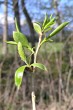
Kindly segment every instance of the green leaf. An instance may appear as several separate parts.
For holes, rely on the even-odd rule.
[[[13,41],[6,41],[6,43],[14,45],[17,45],[17,43]]]
[[[44,26],[44,30],[48,28],[55,23],[55,19],[53,19],[55,18],[51,19],[51,21],[50,21]]]
[[[14,40],[16,43],[21,42],[22,46],[29,47],[29,44],[27,39],[24,34],[23,34],[20,32],[15,32],[14,30],[13,35]]]
[[[18,27],[16,17],[15,20],[15,24],[17,32],[19,32],[19,28]]]
[[[29,49],[32,53],[33,55],[34,51],[33,48],[29,47],[28,46],[28,51]]]
[[[22,66],[18,68],[15,73],[15,84],[19,90],[19,88],[22,82],[23,75],[24,69],[25,71],[26,66]]]
[[[69,22],[65,22],[63,23],[54,30],[48,37],[49,38],[55,35],[60,31],[67,25],[69,24]]]
[[[53,18],[51,13],[50,18],[50,20]]]
[[[22,60],[26,62],[26,56],[22,47],[22,46],[21,42],[18,42],[18,52]]]
[[[43,28],[46,24],[48,19],[48,15],[46,13],[43,23],[42,27],[43,25]]]
[[[49,38],[50,39],[46,39],[46,42],[53,42],[53,40]]]
[[[33,23],[34,30],[39,34],[43,32],[42,31],[40,25],[37,23]]]
[[[49,38],[50,39],[44,38],[41,43],[40,45],[41,45],[46,42],[53,42],[53,40]]]
[[[47,70],[47,69],[43,64],[39,63],[35,63],[31,64],[31,66],[40,68],[40,69],[48,71]]]
[[[45,33],[51,30],[52,28],[51,27],[49,28],[44,29],[44,31]]]

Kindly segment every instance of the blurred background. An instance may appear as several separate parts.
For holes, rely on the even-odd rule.
[[[8,44],[7,45],[5,41],[9,40],[13,40],[12,35],[15,30],[15,25],[14,20],[16,17],[19,29],[22,33],[26,35],[27,38],[31,44],[33,46],[37,45],[38,37],[33,28],[32,22],[43,22],[46,12],[49,18],[51,15],[56,18],[56,24],[55,28],[63,22],[68,21],[70,22],[68,26],[67,26],[58,34],[52,38],[55,42],[45,44],[41,47],[39,52],[38,55],[37,62],[43,63],[47,67],[48,71],[47,72],[37,69],[35,73],[35,81],[34,79],[35,85],[34,89],[36,96],[36,102],[37,110],[72,110],[73,108],[73,0],[0,0],[0,110],[32,110],[31,101],[32,81],[32,76],[27,70],[24,74],[23,81],[19,90],[19,92],[15,86],[14,81],[14,77],[15,71],[20,65],[24,65],[24,64],[19,57],[16,46],[13,46]],[[26,52],[27,56],[28,54],[27,49]]]

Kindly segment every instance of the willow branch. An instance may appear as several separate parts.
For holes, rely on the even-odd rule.
[[[38,51],[39,51],[40,46],[42,38],[42,34],[41,33],[39,37],[39,41],[37,47],[37,48],[34,55],[34,63],[36,63]]]

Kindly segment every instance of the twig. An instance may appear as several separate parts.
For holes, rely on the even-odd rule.
[[[35,98],[36,96],[35,97],[34,86],[34,77],[35,67],[33,68],[32,79],[32,95],[31,93],[32,99],[32,110],[36,110]],[[34,63],[36,63],[38,51],[39,51],[40,45],[42,38],[42,34],[40,34],[39,39],[39,40],[36,50],[34,54]]]

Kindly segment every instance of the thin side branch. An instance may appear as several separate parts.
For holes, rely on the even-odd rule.
[[[37,56],[40,46],[40,45],[42,38],[42,34],[40,34],[39,39],[38,45],[34,55],[34,63],[36,63],[36,60]]]

